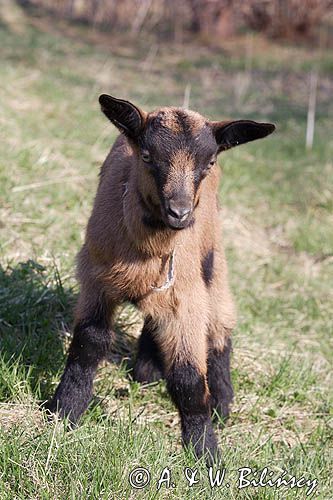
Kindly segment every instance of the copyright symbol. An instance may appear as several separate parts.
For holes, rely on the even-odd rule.
[[[148,470],[148,469],[141,467],[137,467],[130,472],[129,477],[129,482],[132,487],[137,489],[141,489],[148,485],[150,481],[150,474]]]

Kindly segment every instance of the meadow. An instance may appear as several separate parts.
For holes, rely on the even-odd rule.
[[[267,466],[277,477],[286,471],[287,475],[316,479],[315,498],[332,499],[333,427],[332,401],[333,267],[333,51],[269,42],[256,35],[243,35],[215,47],[204,47],[194,41],[180,45],[156,42],[152,37],[131,41],[124,35],[113,36],[43,17],[30,17],[23,26],[0,25],[0,499],[108,499],[153,498],[306,499],[307,488],[237,488],[238,469],[246,466],[258,471]],[[144,386],[131,381],[130,368],[142,319],[128,304],[118,311],[117,341],[109,361],[100,367],[95,385],[95,396],[79,427],[71,432],[60,422],[48,422],[40,406],[54,391],[62,371],[71,332],[72,310],[78,291],[75,275],[75,256],[80,247],[97,185],[99,168],[117,134],[98,109],[98,95],[102,92],[129,99],[148,110],[163,104],[180,106],[184,103],[212,119],[245,118],[275,122],[278,131],[267,139],[223,153],[218,160],[223,173],[220,197],[231,285],[237,305],[239,320],[234,336],[232,369],[235,397],[230,420],[218,434],[230,487],[210,488],[205,466],[181,449],[178,415],[168,396],[164,382]],[[319,71],[314,148],[306,151],[305,140],[310,71]],[[150,470],[151,484],[140,490],[132,487],[127,477],[138,466]],[[190,488],[184,474],[184,467],[197,468],[200,481]],[[156,485],[165,467],[171,468],[173,486]]]

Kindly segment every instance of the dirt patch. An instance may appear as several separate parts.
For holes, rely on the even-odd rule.
[[[37,408],[31,404],[11,403],[0,403],[0,428],[8,430],[15,426],[19,426],[28,430],[30,429],[34,431],[38,428],[40,428],[43,426],[44,420],[42,412]]]

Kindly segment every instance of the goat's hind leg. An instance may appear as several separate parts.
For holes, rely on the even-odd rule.
[[[138,342],[138,350],[133,372],[133,380],[143,383],[149,383],[157,381],[163,378],[163,365],[160,350],[158,344],[155,339],[154,336],[156,332],[156,327],[153,323],[152,319],[148,316],[145,320],[141,335]]]
[[[46,405],[50,411],[59,413],[62,418],[67,417],[71,423],[75,423],[86,409],[91,399],[93,392],[93,381],[98,365],[107,355],[111,346],[112,334],[109,324],[110,307],[107,308],[104,297],[97,293],[93,294],[92,285],[87,295],[82,290],[79,301],[77,318],[75,322],[73,338],[69,350],[68,358],[63,375],[52,400]]]

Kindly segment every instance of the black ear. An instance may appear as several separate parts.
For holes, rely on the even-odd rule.
[[[101,110],[116,127],[127,135],[132,138],[136,138],[140,133],[143,128],[146,116],[146,113],[141,110],[128,101],[118,99],[106,94],[102,94],[99,98],[99,102],[101,106]]]
[[[249,120],[236,120],[238,121],[220,122],[212,122],[213,131],[218,147],[218,152],[226,150],[238,145],[265,137],[270,134],[275,130],[275,125],[268,123],[260,123]]]

